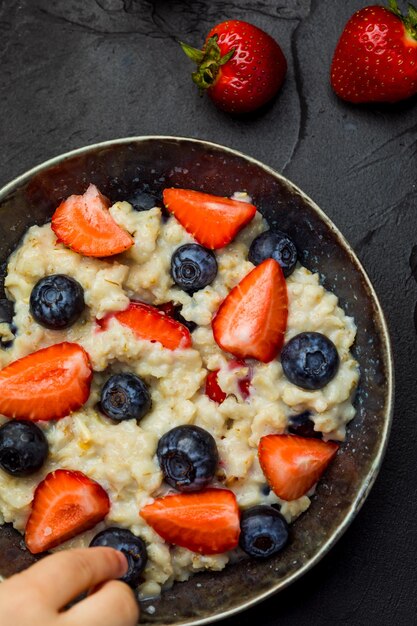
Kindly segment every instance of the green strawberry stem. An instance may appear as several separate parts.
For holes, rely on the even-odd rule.
[[[191,74],[194,82],[201,91],[210,87],[214,84],[220,67],[229,61],[233,56],[235,49],[230,50],[226,55],[221,56],[221,52],[217,42],[218,36],[214,35],[207,42],[203,50],[196,49],[183,42],[179,42],[186,55],[197,64],[197,70]]]
[[[395,15],[399,17],[404,24],[407,31],[410,36],[417,40],[417,10],[412,4],[408,4],[408,13],[405,17],[399,9],[397,0],[389,0],[389,8]]]

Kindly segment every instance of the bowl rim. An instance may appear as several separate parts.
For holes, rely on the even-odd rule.
[[[348,252],[351,262],[355,264],[360,273],[375,308],[377,324],[381,333],[381,346],[385,357],[387,377],[386,412],[380,445],[368,473],[350,506],[344,519],[316,554],[299,569],[285,579],[278,582],[269,589],[236,606],[209,617],[199,618],[178,622],[178,626],[201,626],[231,617],[263,601],[292,584],[316,565],[332,548],[345,532],[364,503],[377,477],[386,451],[393,418],[394,379],[393,352],[387,322],[375,290],[361,262],[344,236],[332,221],[316,203],[295,184],[271,167],[244,153],[232,148],[206,140],[189,137],[164,135],[144,135],[140,136],[130,136],[93,143],[58,155],[44,161],[21,174],[0,188],[0,202],[6,198],[11,192],[29,180],[36,174],[52,166],[59,164],[68,159],[95,150],[130,143],[143,143],[147,141],[172,141],[193,143],[222,151],[241,158],[255,165],[298,193],[335,235],[340,245]]]

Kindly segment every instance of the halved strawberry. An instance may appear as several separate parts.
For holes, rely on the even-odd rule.
[[[214,249],[222,248],[231,242],[241,229],[252,220],[256,212],[256,207],[249,203],[190,190],[169,188],[163,191],[163,200],[166,207],[182,225],[199,243],[207,248]]]
[[[331,442],[325,442],[321,440],[283,434],[284,435],[268,435],[261,438],[258,449],[260,465],[269,484],[276,495],[284,500],[294,500],[302,496],[309,491],[314,484],[319,480],[325,470],[336,454],[339,448],[338,444]]]
[[[98,324],[106,330],[109,320],[114,318],[120,323],[130,328],[138,339],[148,340],[152,342],[159,342],[166,348],[173,350],[180,348],[188,348],[192,344],[190,332],[186,327],[155,307],[142,303],[132,301],[126,310],[110,314],[101,320],[98,320]]]
[[[52,218],[51,226],[59,241],[84,256],[97,257],[111,256],[125,251],[131,247],[134,242],[131,236],[114,221],[108,210],[109,202],[99,191],[95,185],[91,184],[83,195],[72,195],[62,202],[56,210]]]
[[[239,510],[234,493],[228,490],[211,488],[200,492],[175,494],[156,499],[153,503],[144,507],[140,512],[141,517],[166,541],[172,544],[187,548],[192,551],[207,555],[225,552],[233,549],[237,546],[240,532],[239,515]]]
[[[240,358],[253,358],[266,363],[276,357],[282,346],[287,323],[288,309],[288,299],[285,279],[280,265],[274,259],[267,259],[245,276],[237,286],[232,289],[221,305],[212,323],[212,327],[215,340],[222,349]]]
[[[25,530],[25,542],[31,553],[36,554],[50,549],[58,545],[80,533],[90,529],[103,520],[110,510],[110,500],[105,490],[96,482],[81,472],[59,469],[48,474],[42,482],[37,486],[32,503],[32,509]]]
[[[46,420],[59,419],[80,408],[88,400],[92,375],[92,369],[88,355],[82,347],[74,343],[64,342],[40,350],[11,363],[0,371],[0,413],[7,417],[30,420]]]

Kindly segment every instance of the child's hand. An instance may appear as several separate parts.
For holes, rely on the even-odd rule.
[[[122,553],[110,548],[97,547],[59,552],[43,559],[28,569],[0,584],[0,626],[136,626],[139,615],[139,607],[132,591],[126,584],[114,579],[123,575],[127,569],[127,561]],[[95,588],[99,585],[99,589],[66,611],[62,611],[66,605],[80,594]]]

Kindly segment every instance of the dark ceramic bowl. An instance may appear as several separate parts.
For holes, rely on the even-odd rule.
[[[141,190],[151,191],[158,197],[165,186],[186,187],[228,197],[237,190],[247,191],[270,225],[287,231],[296,242],[303,264],[313,271],[319,272],[325,287],[335,292],[347,314],[355,317],[358,330],[354,354],[360,364],[361,380],[356,399],[357,415],[350,425],[348,437],[331,468],[320,483],[310,509],[293,524],[293,540],[283,553],[266,562],[249,560],[227,567],[223,572],[198,574],[185,583],[177,583],[159,599],[143,603],[142,621],[157,624],[203,624],[223,618],[248,607],[283,588],[301,576],[322,557],[345,531],[367,496],[381,464],[390,428],[393,387],[392,356],[385,320],[375,293],[363,269],[349,245],[323,212],[296,187],[273,170],[237,152],[206,142],[165,137],[142,137],[106,142],[62,155],[35,168],[12,182],[0,191],[0,299],[5,297],[2,288],[6,259],[29,226],[46,222],[62,199],[73,193],[82,193],[89,182],[94,182],[112,201],[130,198]],[[0,528],[0,573],[7,576],[27,566],[35,559],[25,549],[21,536],[8,525]],[[8,315],[8,307],[0,301],[0,320]]]

